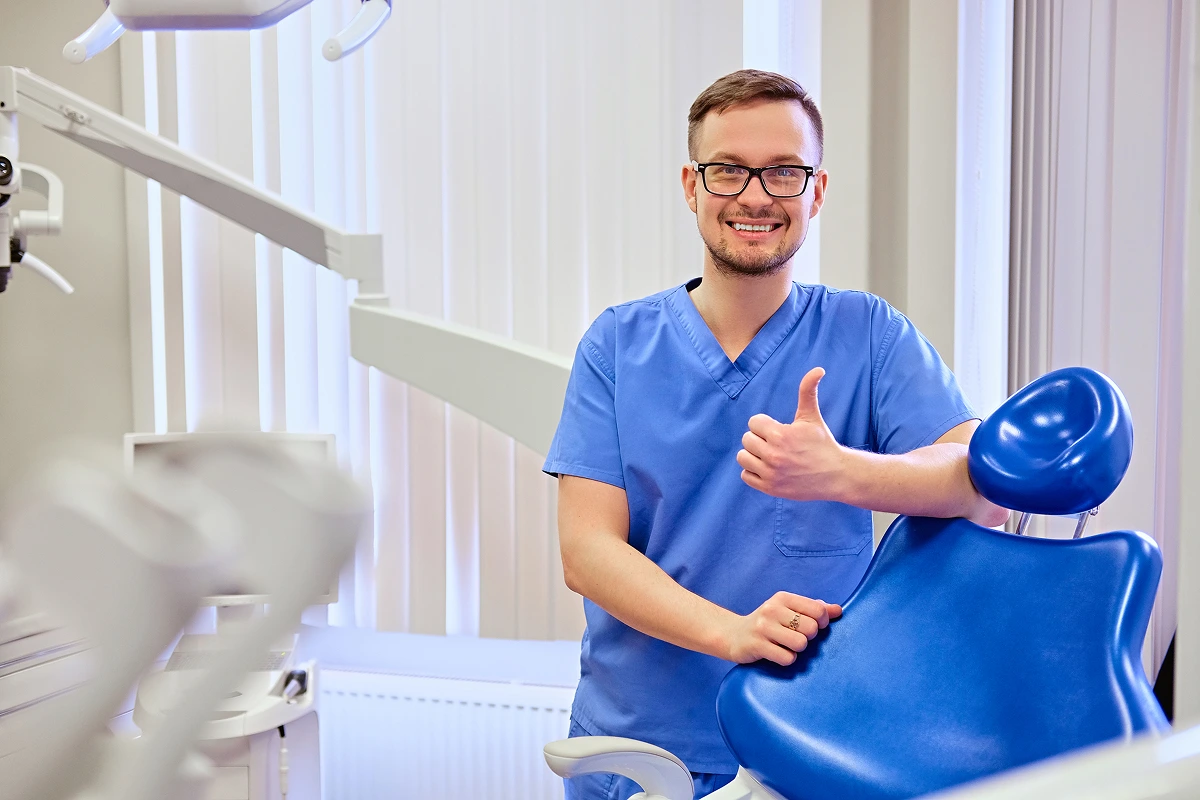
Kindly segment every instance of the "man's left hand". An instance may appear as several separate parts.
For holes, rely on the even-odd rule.
[[[846,466],[848,451],[837,442],[822,417],[818,403],[818,385],[826,371],[818,367],[809,371],[800,382],[798,404],[794,420],[789,423],[780,422],[762,413],[751,417],[748,424],[749,429],[742,439],[743,448],[736,458],[743,469],[741,477],[748,485],[769,495],[797,501],[838,499],[838,488]]]

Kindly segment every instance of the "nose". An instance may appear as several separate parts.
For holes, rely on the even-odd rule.
[[[759,176],[754,176],[738,198],[739,203],[749,208],[764,208],[773,204],[774,200],[766,191]]]

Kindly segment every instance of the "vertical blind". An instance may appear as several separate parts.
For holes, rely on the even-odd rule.
[[[1182,46],[1182,0],[1156,0],[1134,4],[1105,0],[1084,4],[1053,3],[1047,0],[1016,0],[1014,44],[1010,389],[1015,389],[1051,369],[1074,364],[1088,365],[1110,375],[1125,393],[1133,416],[1136,442],[1129,474],[1092,523],[1090,530],[1136,529],[1152,534],[1163,550],[1164,572],[1146,654],[1150,674],[1155,675],[1175,630],[1179,520],[1182,329],[1186,102],[1180,90],[1187,63]],[[1051,519],[1036,524],[1043,535],[1070,536],[1074,520]]]
[[[139,46],[122,49],[126,83],[142,89],[129,116],[350,232],[384,234],[386,287],[394,306],[472,326],[570,357],[585,327],[607,306],[658,291],[698,274],[701,260],[693,219],[682,200],[678,174],[686,159],[686,108],[705,85],[742,65],[742,6],[719,1],[579,3],[550,0],[452,0],[396,4],[394,17],[366,49],[335,65],[323,61],[319,45],[358,9],[355,0],[319,0],[274,28],[256,32],[143,34]],[[134,329],[153,332],[153,348],[134,364],[135,384],[154,394],[136,420],[140,430],[183,431],[210,424],[336,434],[341,463],[373,489],[374,529],[344,573],[329,622],[389,630],[531,639],[577,638],[582,630],[582,603],[563,584],[557,545],[554,483],[539,471],[543,457],[430,396],[349,359],[347,310],[355,285],[155,185],[147,185],[145,219],[131,220],[147,243],[145,279],[131,288]]]
[[[694,97],[714,79],[747,64],[789,72],[820,96],[820,3],[744,0],[585,3],[548,0],[442,0],[397,3],[393,18],[367,48],[335,65],[321,59],[319,44],[357,11],[357,0],[317,0],[276,27],[262,32],[146,34],[123,45],[127,115],[351,232],[380,232],[384,235],[386,286],[394,306],[461,323],[570,357],[583,330],[604,307],[673,286],[699,273],[702,250],[678,183],[686,155],[686,113]],[[373,488],[375,527],[344,574],[329,622],[391,630],[531,639],[579,637],[582,604],[563,584],[557,546],[554,484],[539,471],[543,458],[439,400],[357,364],[348,357],[346,309],[355,285],[144,181],[129,241],[144,243],[145,270],[131,269],[131,326],[152,335],[153,347],[134,354],[138,430],[190,431],[211,419],[257,429],[336,433],[342,463]],[[816,281],[820,241],[813,235],[797,277]],[[960,163],[964,173],[992,157],[993,147]]]

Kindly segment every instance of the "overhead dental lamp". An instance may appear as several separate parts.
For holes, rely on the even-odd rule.
[[[313,0],[106,0],[107,9],[87,31],[64,47],[63,54],[68,61],[78,64],[93,58],[116,42],[125,31],[234,30],[254,30],[272,26],[309,4]],[[328,39],[321,48],[326,60],[335,61],[356,51],[369,41],[391,15],[392,0],[363,0],[361,8],[355,18],[344,30]]]

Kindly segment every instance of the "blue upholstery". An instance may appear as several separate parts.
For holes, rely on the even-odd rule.
[[[869,800],[914,797],[1094,743],[1168,726],[1141,666],[1140,654],[1161,571],[1161,554],[1152,539],[1138,532],[1118,531],[1076,540],[1034,539],[986,529],[967,521],[901,517],[891,526],[861,583],[836,620],[787,668],[765,662],[733,668],[718,691],[717,712],[724,739],[740,763],[766,785],[790,800]],[[1067,512],[1091,508],[1107,497],[1126,470],[1131,446],[1128,410],[1115,385],[1097,373],[1081,370],[1047,376],[1011,398],[980,429],[971,445],[972,478],[983,476],[988,497],[1017,499],[1004,505]]]
[[[964,520],[900,519],[890,529],[858,590],[846,604],[843,618],[831,624],[789,668],[765,663],[735,668],[722,683],[716,706],[723,734],[736,759],[762,782],[790,800],[828,800],[913,797],[1094,743],[1168,725],[1144,675],[1139,657],[1162,566],[1157,546],[1144,534],[1122,531],[1073,540],[1038,539],[991,531]]]
[[[973,481],[983,496],[1005,508],[1037,514],[1070,515],[1098,507],[1118,486],[1130,463],[1133,445],[1132,420],[1125,399],[1116,385],[1104,375],[1080,366],[1053,371],[1035,380],[1011,398],[979,427],[972,439],[969,451],[969,465]]]

